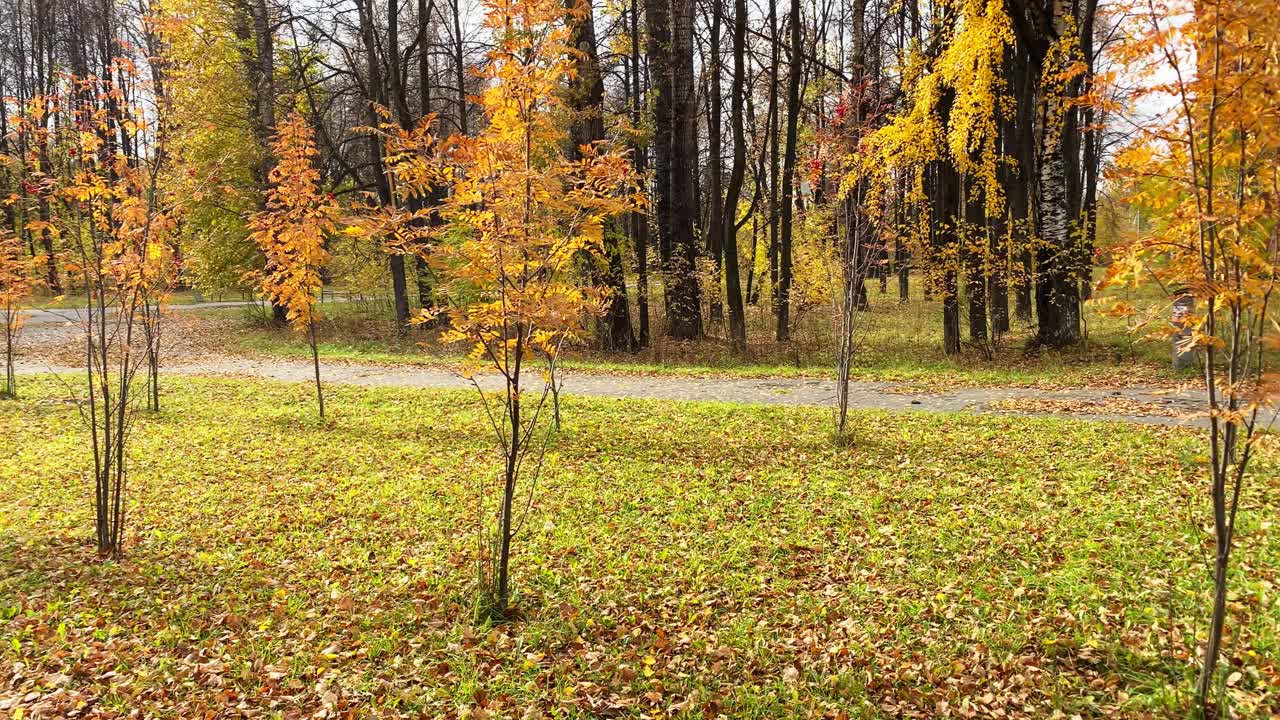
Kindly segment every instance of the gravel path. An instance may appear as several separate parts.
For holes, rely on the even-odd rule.
[[[893,383],[860,381],[851,383],[850,404],[853,408],[911,411],[999,413],[1022,415],[1054,415],[1161,425],[1198,425],[1203,423],[1185,417],[1197,409],[1199,398],[1194,390],[1169,391],[1151,388],[1043,390],[1031,388],[961,388],[932,393],[906,393],[895,391]],[[563,393],[610,398],[640,398],[682,401],[715,401],[751,404],[806,406],[834,406],[836,385],[833,380],[792,378],[752,379],[608,375],[578,372],[565,376]],[[322,363],[323,382],[380,387],[443,388],[470,388],[470,381],[447,369],[428,367]],[[163,372],[183,375],[249,377],[289,382],[311,382],[313,369],[308,361],[275,358],[207,357],[164,367]],[[83,372],[80,368],[20,360],[17,372],[71,374]],[[499,376],[477,376],[477,380],[486,390],[501,387]]]

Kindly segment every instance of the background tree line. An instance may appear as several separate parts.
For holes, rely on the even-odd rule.
[[[867,308],[867,282],[941,299],[945,351],[961,351],[963,314],[970,342],[986,346],[1015,320],[1034,325],[1034,344],[1061,347],[1077,342],[1096,238],[1099,170],[1106,152],[1105,113],[1095,71],[1114,29],[1095,3],[1025,0],[746,2],[674,0],[604,4],[574,21],[577,76],[565,98],[578,112],[569,148],[607,138],[627,147],[649,187],[649,207],[609,226],[604,259],[582,269],[586,278],[613,289],[594,337],[601,349],[635,350],[659,335],[681,340],[719,336],[739,350],[747,345],[746,308],[755,306],[773,320],[752,332],[786,342],[802,310],[821,298],[851,295],[854,311]],[[388,121],[407,130],[428,116],[435,135],[474,135],[482,129],[475,99],[484,84],[476,71],[493,38],[480,24],[481,8],[461,0],[355,0],[302,7],[272,0],[150,0],[127,4],[58,0],[6,0],[0,86],[6,222],[46,264],[46,285],[61,293],[60,239],[40,228],[58,208],[39,188],[55,161],[37,134],[12,132],[65,76],[113,78],[112,58],[129,57],[141,71],[121,81],[125,101],[163,109],[172,160],[161,182],[193,200],[175,241],[184,283],[208,290],[240,287],[264,261],[245,224],[271,190],[272,138],[283,115],[297,109],[314,128],[322,187],[347,204],[396,205],[383,136],[366,130]],[[436,303],[434,272],[408,249],[350,245],[325,279],[387,290],[393,323],[408,328],[412,309]],[[57,107],[34,113],[46,129],[65,121]],[[443,198],[437,192],[411,200],[415,208],[437,207]]]

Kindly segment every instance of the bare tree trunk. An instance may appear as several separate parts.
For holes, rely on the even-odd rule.
[[[419,49],[417,49],[417,96],[419,96],[419,112],[424,118],[431,114],[431,55],[428,45],[429,28],[431,21],[431,10],[435,3],[428,4],[428,0],[417,0],[417,36],[419,36]],[[435,303],[431,277],[431,269],[422,251],[413,258],[413,273],[417,282],[417,303],[421,307],[432,307]],[[428,201],[430,205],[438,205],[440,198],[437,192],[433,194]]]
[[[1007,212],[990,224],[991,237],[989,246],[993,267],[988,277],[987,290],[991,333],[997,337],[1010,331],[1008,296],[1008,281],[1009,271]]]
[[[1071,168],[1071,151],[1075,146],[1074,123],[1069,121],[1072,110],[1068,105],[1075,88],[1046,87],[1044,83],[1035,83],[1039,97],[1040,119],[1036,143],[1035,222],[1039,244],[1035,260],[1035,301],[1038,323],[1037,344],[1050,347],[1063,347],[1074,344],[1081,339],[1081,318],[1078,285],[1079,250],[1073,238],[1073,186],[1078,186]],[[1031,78],[1038,78],[1053,69],[1045,66],[1052,61],[1049,51],[1053,41],[1071,35],[1074,5],[1065,0],[1051,0],[1043,5],[1037,0],[1011,0],[1011,11],[1014,27],[1030,56],[1028,72]]]
[[[960,207],[961,203],[960,178],[950,163],[943,161],[933,163],[932,171],[934,190],[932,232],[934,236],[934,244],[939,254],[946,256],[958,243],[957,230],[961,216]],[[961,348],[960,321],[957,272],[953,266],[947,266],[941,269],[940,286],[935,289],[942,295],[943,313],[943,348],[946,355],[958,355]]]
[[[837,402],[836,435],[843,438],[848,433],[849,383],[854,352],[856,311],[864,308],[867,302],[865,287],[867,248],[871,227],[863,210],[869,183],[860,178],[849,191],[837,211],[844,215],[843,245],[841,249],[841,292],[839,300],[837,363]],[[866,0],[853,0],[851,7],[851,45],[849,77],[852,88],[852,125],[858,132],[866,127],[868,103],[867,71]],[[840,237],[840,217],[836,216],[836,237]]]
[[[4,324],[5,338],[5,387],[4,392],[0,394],[0,399],[17,399],[16,383],[15,362],[18,309],[13,307],[9,307],[4,309],[0,317]]]
[[[721,32],[725,0],[710,0],[712,5],[709,50],[711,56],[709,66],[705,71],[710,77],[706,100],[708,113],[708,185],[709,202],[706,239],[707,251],[713,262],[714,275],[709,303],[709,321],[720,323],[723,319],[723,304],[721,300],[721,281],[724,270],[724,209],[722,156],[723,152],[720,128],[722,128],[722,97],[721,77],[723,69],[721,58]]]
[[[400,60],[399,41],[399,0],[387,0],[387,32],[385,41],[387,94],[384,100],[390,103],[403,128],[409,129],[413,124],[409,111],[401,77],[402,69]],[[389,262],[391,274],[396,323],[402,333],[408,328],[410,312],[408,296],[407,273],[404,254],[393,253]],[[372,55],[370,60],[376,59],[376,55]],[[369,15],[372,25],[372,11]]]
[[[646,50],[654,97],[653,108],[654,186],[653,195],[659,264],[665,280],[664,294],[667,322],[670,323],[672,298],[670,282],[671,256],[671,242],[673,231],[672,164],[672,143],[675,132],[673,111],[672,62],[672,46],[670,8],[667,0],[647,0],[644,5],[646,14],[647,45]]]
[[[499,525],[499,542],[497,564],[497,611],[500,618],[505,618],[509,610],[510,594],[510,559],[513,536],[513,515],[516,487],[525,447],[528,442],[521,415],[521,376],[524,357],[526,335],[524,325],[517,323],[515,329],[514,361],[507,375],[506,404],[509,423],[509,438],[506,443],[506,462],[504,470],[504,483]]]
[[[377,127],[381,122],[375,106],[387,106],[387,87],[382,73],[381,58],[370,0],[357,0],[359,31],[366,59],[366,86],[363,90],[366,108],[366,121],[370,127]],[[404,256],[394,252],[388,260],[392,281],[394,311],[397,329],[402,332],[407,329],[409,320],[409,308],[406,271]],[[390,207],[394,202],[393,194],[384,170],[382,142],[375,134],[368,134],[368,144],[374,184],[380,204]],[[393,68],[390,72],[399,72],[399,68]]]
[[[147,384],[146,382],[148,409],[153,412],[160,412],[159,379],[162,307],[158,304],[145,299],[141,307],[143,314],[143,329],[146,346]]]
[[[508,403],[510,418],[510,436],[504,472],[504,483],[499,534],[500,542],[498,562],[497,593],[497,609],[500,617],[504,617],[509,611],[510,593],[510,562],[513,521],[513,510],[521,449],[523,443],[521,417],[520,372],[522,348],[519,344],[516,351],[516,361],[514,374],[509,384]]]
[[[733,163],[723,207],[723,214],[718,227],[723,234],[724,268],[729,321],[729,333],[731,344],[738,353],[746,350],[745,312],[740,277],[737,236],[738,229],[737,212],[747,164],[744,119],[744,96],[746,92],[746,72],[745,63],[746,45],[747,9],[745,0],[734,0],[733,49],[734,74],[731,92],[731,115],[733,150]],[[718,13],[720,0],[716,0]]]
[[[1066,161],[1060,141],[1056,141],[1049,131],[1040,146],[1041,160],[1038,182],[1039,197],[1038,234],[1044,244],[1037,256],[1036,289],[1036,308],[1039,321],[1038,343],[1050,347],[1064,347],[1080,341],[1080,309],[1077,282],[1071,257],[1072,234],[1066,183]]]
[[[54,86],[56,69],[53,34],[54,15],[50,3],[37,1],[32,16],[32,44],[31,51],[35,67],[35,86],[31,99],[38,97],[42,116],[38,121],[42,130],[47,128],[51,109],[47,98]],[[39,232],[42,252],[45,256],[46,285],[50,293],[61,295],[64,289],[58,268],[53,235],[47,226],[53,219],[47,192],[39,192],[36,212],[39,222],[46,224],[44,229]],[[41,173],[50,178],[54,173],[50,159],[49,139],[47,135],[38,136],[37,163]],[[31,233],[33,243],[35,233]]]
[[[1095,110],[1088,107],[1085,111],[1085,123],[1083,159],[1084,184],[1082,209],[1080,220],[1083,226],[1083,246],[1080,253],[1082,264],[1081,272],[1082,278],[1080,290],[1081,298],[1087,300],[1092,296],[1092,260],[1096,245],[1097,213],[1097,193],[1101,154],[1099,146],[1100,134],[1095,127]]]
[[[1011,172],[1007,193],[1010,221],[1010,240],[1013,246],[1012,254],[1015,266],[1010,269],[1016,274],[1015,293],[1015,316],[1021,323],[1033,322],[1033,260],[1030,245],[1032,217],[1030,213],[1031,181],[1035,174],[1034,106],[1035,102],[1034,82],[1025,50],[1020,49],[1010,53],[1010,86],[1017,88],[1017,114],[1007,122],[1014,156],[1017,160],[1016,171]]]
[[[571,29],[570,44],[577,49],[576,72],[568,87],[568,104],[574,114],[569,133],[570,146],[565,155],[570,159],[580,159],[580,146],[595,144],[605,139],[604,114],[604,84],[600,73],[593,13],[588,2],[584,6],[585,14],[570,19]],[[609,289],[608,303],[604,315],[598,321],[596,337],[599,349],[609,351],[634,351],[637,346],[631,323],[621,248],[616,233],[606,233],[603,240],[604,268],[597,267],[592,259],[591,271],[597,285]],[[571,9],[576,0],[569,0]]]
[[[673,4],[671,32],[674,61],[668,69],[672,78],[672,150],[670,156],[671,188],[671,261],[667,284],[668,306],[668,335],[676,339],[689,340],[700,338],[703,332],[701,313],[700,291],[696,275],[698,250],[694,230],[697,213],[696,162],[696,135],[697,121],[693,74],[694,0],[676,0]]]
[[[432,56],[428,42],[431,35],[432,14],[435,4],[426,0],[417,0],[418,43],[419,111],[422,118],[430,116],[433,108],[433,83],[431,61]],[[433,272],[425,256],[429,246],[424,241],[415,257],[415,274],[419,306],[426,309],[435,305]],[[433,187],[426,197],[413,199],[415,210],[425,206],[431,209],[425,223],[432,227],[441,223],[436,209],[443,199],[443,189]]]
[[[461,27],[459,0],[452,0],[451,4],[452,12],[454,48],[454,68],[458,109],[458,124],[460,135],[468,136],[468,104],[466,86],[464,43]]]
[[[907,246],[905,227],[908,220],[908,213],[915,211],[907,207],[907,188],[905,180],[899,189],[898,218],[899,231],[895,240],[894,259],[894,266],[897,276],[899,302],[905,302],[909,300],[910,268],[910,252]]]
[[[799,116],[801,108],[800,85],[803,58],[801,41],[800,10],[800,0],[792,0],[789,19],[790,31],[791,55],[789,66],[786,142],[783,164],[781,196],[781,229],[778,250],[777,320],[776,339],[781,342],[790,339],[790,295],[792,279],[792,251],[795,172]]]
[[[965,267],[966,298],[968,306],[968,320],[970,341],[980,346],[985,346],[988,340],[987,315],[987,286],[988,274],[984,266],[983,255],[989,243],[985,236],[986,218],[982,202],[970,178],[966,178],[963,198],[965,221],[961,238],[962,247],[961,252]]]
[[[837,361],[837,397],[836,436],[841,437],[847,434],[850,377],[855,347],[857,311],[865,309],[866,299],[865,281],[868,269],[866,261],[868,257],[866,246],[872,231],[868,217],[862,211],[867,185],[861,182],[856,184],[841,206],[845,218],[844,241],[841,260],[842,282],[839,303]]]
[[[769,239],[767,253],[769,263],[771,302],[775,313],[778,306],[778,252],[780,219],[779,196],[780,160],[779,143],[779,92],[780,43],[778,38],[777,7],[778,0],[770,0],[770,41],[771,62],[769,74],[769,100],[766,125],[766,143],[770,154],[769,179]]]
[[[647,212],[632,212],[630,216],[637,272],[637,309],[639,316],[639,329],[638,346],[647,347],[650,340],[648,269],[649,226]],[[637,128],[641,127],[643,74],[641,70],[639,40],[639,0],[632,0],[629,13],[630,25],[631,118],[633,126]],[[632,145],[633,159],[637,174],[643,177],[647,168],[647,147],[642,145],[637,135]]]
[[[318,356],[318,348],[315,325],[315,320],[313,316],[308,324],[309,343],[313,359],[314,378],[318,404],[319,417],[323,420],[325,417],[325,410],[324,397],[321,382],[320,368]]]
[[[413,120],[408,105],[407,95],[402,78],[407,69],[402,66],[399,41],[399,0],[387,0],[387,33],[385,42],[387,71],[388,91],[391,108],[400,122],[402,127],[409,128],[413,127]]]

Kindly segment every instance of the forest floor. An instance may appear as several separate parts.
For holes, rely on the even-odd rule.
[[[472,619],[477,482],[496,473],[494,441],[472,391],[330,386],[328,421],[318,421],[308,385],[243,379],[169,378],[160,414],[140,412],[132,433],[128,548],[122,561],[97,561],[82,468],[91,461],[80,416],[61,379],[22,377],[22,399],[0,407],[0,588],[0,715],[11,717],[374,717],[499,719],[628,717],[831,718],[1165,718],[1186,710],[1210,586],[1200,555],[1210,546],[1208,497],[1200,481],[1202,444],[1189,429],[1053,418],[855,410],[849,442],[832,443],[829,411],[817,408],[566,397],[563,429],[551,437],[529,518],[514,549],[517,621],[493,628]],[[1256,472],[1245,488],[1229,613],[1226,694],[1237,718],[1280,713],[1280,525],[1280,445],[1270,436],[1258,444]]]

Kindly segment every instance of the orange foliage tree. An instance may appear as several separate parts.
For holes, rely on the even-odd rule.
[[[56,176],[50,177],[51,193],[61,208],[51,228],[67,240],[72,258],[67,271],[78,275],[86,296],[85,328],[88,392],[80,407],[89,426],[94,462],[96,534],[99,553],[115,557],[123,549],[126,513],[127,445],[134,409],[133,380],[142,363],[135,359],[139,313],[169,273],[160,267],[169,254],[180,203],[161,194],[156,182],[165,158],[163,147],[153,146],[148,154],[140,154],[141,139],[152,134],[147,111],[130,103],[120,86],[110,79],[67,77],[49,104],[63,114],[51,143],[63,161]],[[112,63],[117,77],[133,77],[132,63],[120,58]]]
[[[20,240],[10,231],[0,228],[0,325],[4,335],[5,367],[5,382],[0,398],[17,399],[15,369],[16,346],[23,321],[21,313],[23,303],[31,294],[33,287],[33,274],[36,264],[40,259],[27,256]]]
[[[564,104],[566,84],[573,76],[577,51],[570,46],[570,19],[585,15],[586,6],[567,7],[557,0],[486,0],[486,23],[496,40],[480,72],[488,84],[479,101],[488,118],[487,128],[475,138],[453,136],[436,148],[423,133],[403,133],[387,165],[403,194],[424,195],[432,183],[450,186],[441,207],[421,210],[438,212],[439,222],[425,224],[411,214],[398,233],[409,227],[430,238],[429,260],[445,280],[439,291],[447,306],[422,314],[421,321],[445,312],[449,323],[441,339],[470,345],[471,375],[483,370],[496,373],[504,382],[496,400],[476,385],[504,458],[496,493],[483,480],[477,564],[487,615],[498,620],[509,615],[511,593],[509,563],[513,541],[526,518],[550,429],[539,438],[538,424],[553,386],[555,361],[564,343],[579,337],[589,316],[602,314],[608,293],[578,274],[582,258],[602,254],[604,226],[609,218],[641,208],[643,198],[629,158],[599,143],[580,147],[575,160],[566,156],[570,110]],[[542,381],[531,390],[525,373],[531,366],[543,368]]]
[[[338,208],[328,195],[320,192],[320,175],[313,160],[317,153],[311,128],[300,113],[294,112],[278,128],[272,149],[278,161],[270,172],[265,209],[252,217],[249,224],[251,236],[266,257],[265,270],[254,274],[260,285],[263,297],[274,305],[285,308],[287,321],[297,330],[307,333],[312,354],[319,414],[322,419],[325,415],[315,330],[316,306],[323,284],[322,270],[331,257],[326,247],[326,237],[335,231]]]
[[[1155,232],[1130,238],[1118,251],[1103,286],[1156,284],[1174,297],[1194,304],[1194,310],[1154,333],[1164,338],[1178,333],[1180,350],[1195,352],[1202,364],[1208,431],[1207,475],[1214,527],[1213,601],[1196,691],[1194,712],[1199,716],[1227,717],[1230,713],[1210,696],[1222,685],[1217,670],[1228,620],[1229,569],[1243,488],[1258,441],[1275,419],[1278,382],[1270,352],[1280,348],[1280,321],[1273,299],[1277,288],[1278,236],[1277,213],[1280,209],[1280,130],[1275,103],[1280,94],[1280,62],[1275,53],[1280,37],[1272,0],[1142,0],[1126,10],[1132,19],[1119,59],[1134,69],[1146,65],[1151,71],[1137,96],[1147,115],[1136,141],[1116,158],[1121,180],[1130,184],[1130,202],[1148,208],[1156,219]],[[1139,309],[1116,301],[1110,309],[1117,314],[1133,314]],[[1151,107],[1168,109],[1152,116]]]

